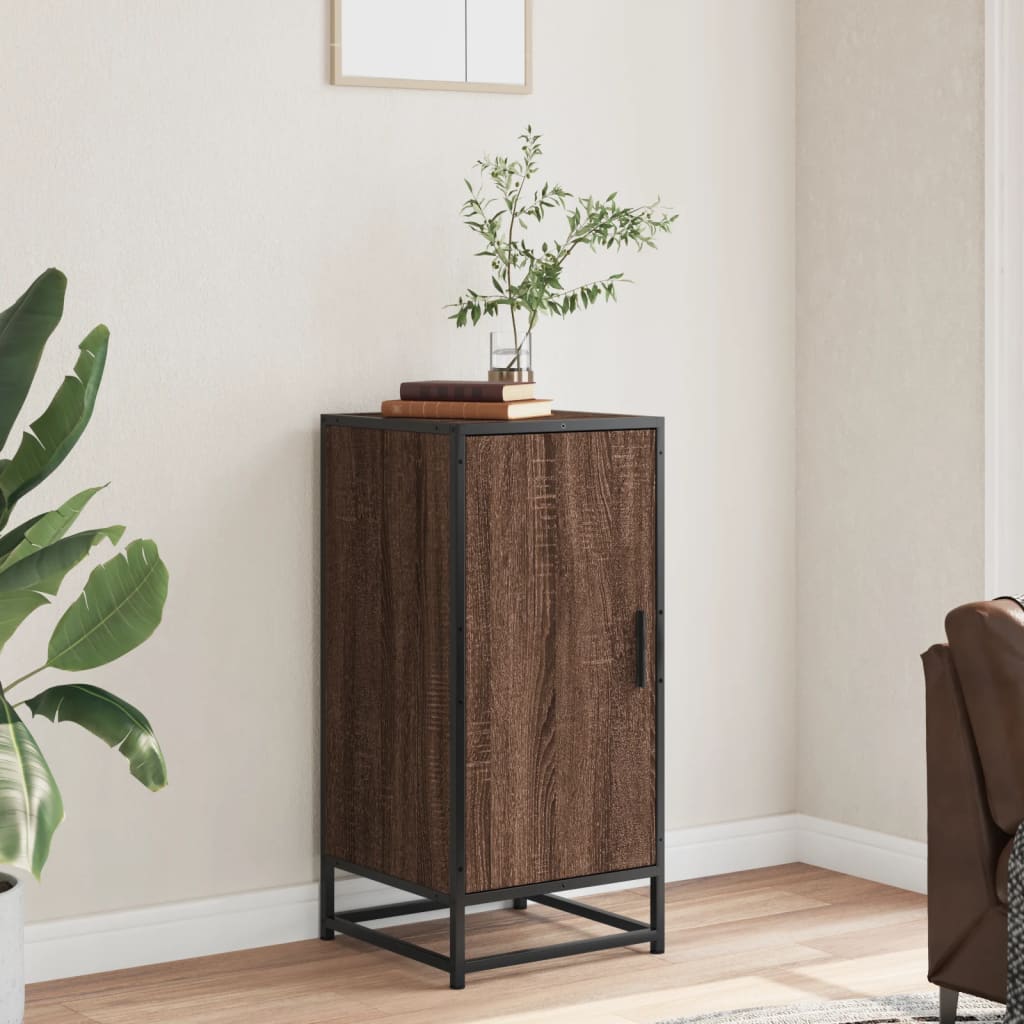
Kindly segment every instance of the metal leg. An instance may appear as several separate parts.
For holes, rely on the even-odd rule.
[[[650,953],[655,954],[665,953],[665,889],[664,876],[660,873],[651,878],[650,885],[650,926],[657,936],[650,944]]]
[[[332,941],[336,932],[325,923],[335,917],[335,871],[333,862],[329,857],[321,856],[321,869],[319,893],[320,935],[321,940]]]
[[[486,893],[486,901],[480,894],[461,891],[462,869],[453,869],[452,895],[432,891],[394,878],[389,880],[421,898],[338,913],[334,899],[335,870],[349,870],[348,863],[322,856],[319,892],[321,939],[330,940],[337,934],[349,936],[448,973],[452,990],[466,988],[466,974],[603,950],[649,944],[652,952],[664,952],[664,880],[662,875],[646,876],[651,885],[651,922],[632,918],[547,892],[532,884],[504,894],[497,890]],[[532,902],[597,922],[614,930],[612,934],[542,946],[522,948],[482,957],[468,958],[466,946],[466,906],[509,901],[518,908]],[[367,922],[432,912],[445,909],[449,912],[449,949],[446,955],[389,934],[386,930],[367,927]],[[606,876],[579,876],[571,888],[585,888],[608,881]],[[558,883],[559,894],[569,888],[563,883]],[[636,881],[633,877],[613,880]]]
[[[959,991],[943,987],[940,990],[940,1024],[955,1024],[957,1017],[957,1011]]]
[[[462,899],[456,898],[450,906],[450,930],[449,957],[450,989],[465,989],[466,960],[465,937],[465,905]]]
[[[518,897],[513,900],[513,909],[520,910],[525,910],[527,906],[528,901],[526,897]]]

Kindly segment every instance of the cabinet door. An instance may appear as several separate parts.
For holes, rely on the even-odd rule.
[[[467,891],[474,892],[650,865],[655,862],[656,785],[655,708],[656,435],[653,429],[477,436],[466,441],[466,809]],[[638,686],[637,611],[645,612],[645,687]]]

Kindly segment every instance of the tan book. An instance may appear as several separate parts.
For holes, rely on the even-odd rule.
[[[508,402],[407,401],[409,400],[383,400],[380,413],[386,417],[400,417],[430,419],[461,419],[516,420],[549,416],[552,411],[553,401],[549,399],[536,399]]]

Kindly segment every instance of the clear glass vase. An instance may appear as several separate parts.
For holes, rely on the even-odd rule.
[[[534,382],[532,362],[532,332],[520,334],[517,342],[515,336],[508,332],[490,332],[490,366],[487,380],[508,383]]]

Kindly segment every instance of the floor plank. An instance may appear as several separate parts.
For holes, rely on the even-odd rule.
[[[773,1003],[926,990],[926,902],[923,896],[801,864],[670,884],[666,896],[667,951],[652,957],[642,946],[470,975],[465,992],[451,992],[442,973],[342,936],[333,943],[310,941],[29,986],[26,1024],[356,1024],[474,1024],[521,1024],[579,1022],[594,1024],[649,1024],[668,1017]],[[470,956],[603,933],[602,926],[533,904],[524,912],[501,910],[472,915],[466,924]],[[630,916],[647,916],[646,888],[593,896],[587,901]],[[395,934],[446,952],[447,922],[430,920],[393,929]]]
[[[56,1002],[38,1007],[33,1007],[26,1018],[34,1024],[89,1024],[88,1019],[76,1013],[67,1007]]]

